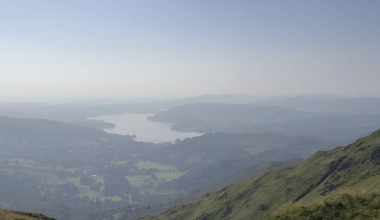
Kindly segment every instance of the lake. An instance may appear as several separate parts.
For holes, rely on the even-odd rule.
[[[116,125],[116,127],[111,129],[102,129],[106,132],[110,133],[114,133],[124,135],[136,135],[136,141],[140,141],[157,143],[170,142],[174,142],[174,140],[178,138],[182,140],[187,137],[189,138],[199,136],[203,134],[195,132],[179,132],[171,130],[171,124],[167,123],[155,122],[149,120],[146,118],[154,114],[144,114],[124,113],[126,114],[114,115],[110,115],[95,117],[89,119],[96,120],[100,120],[112,123]]]

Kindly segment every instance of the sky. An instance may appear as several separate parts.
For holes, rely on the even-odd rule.
[[[285,1],[275,0],[70,0],[61,1],[41,0],[28,1],[22,0],[0,0],[0,101],[29,101],[42,102],[75,100],[87,98],[112,98],[133,99],[194,96],[206,94],[294,95],[299,94],[334,94],[356,96],[380,96],[380,1],[376,0],[322,0],[316,1],[294,0]]]

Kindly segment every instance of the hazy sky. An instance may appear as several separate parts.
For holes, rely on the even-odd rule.
[[[320,0],[316,1],[294,0],[150,0],[98,0],[66,0],[62,1],[42,0],[24,1],[12,0],[0,0],[0,100],[45,101],[102,97],[131,98],[194,96],[207,93],[212,94],[237,93],[268,95],[311,93],[328,93],[363,96],[380,96],[380,0]]]

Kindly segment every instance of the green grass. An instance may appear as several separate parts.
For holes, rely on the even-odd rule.
[[[156,175],[160,181],[163,177],[165,181],[171,181],[178,178],[186,173],[184,172],[172,172],[168,173],[156,173]]]
[[[86,173],[86,171],[81,169],[71,168],[66,169],[62,167],[58,167],[55,169],[59,170],[63,170],[68,171],[74,173],[76,171],[84,171],[82,172]]]
[[[159,172],[155,174],[158,178],[158,182],[151,177],[151,175],[142,175],[128,176],[124,177],[129,181],[131,185],[137,186],[141,186],[149,184],[151,184],[154,186],[158,185],[160,181],[161,182],[162,182],[162,178],[166,181],[170,181],[180,177],[181,176],[185,174],[185,172]]]
[[[132,185],[136,186],[140,186],[144,184],[146,184],[152,181],[153,181],[153,180],[150,175],[137,175],[135,176],[127,176],[126,178],[130,183]]]
[[[0,219],[3,220],[53,220],[53,219],[38,213],[30,213],[17,211],[0,209]]]
[[[107,199],[111,199],[113,201],[121,201],[121,197],[116,196],[104,197],[105,196],[101,197],[102,202],[103,201]]]
[[[80,178],[78,177],[79,178],[68,177],[66,181],[58,181],[59,184],[70,183],[74,184],[79,188],[80,194],[80,195],[84,196],[83,195],[89,196],[91,198],[95,199],[99,198],[104,199],[108,198],[108,197],[104,197],[100,192],[96,191],[92,191],[89,186],[83,185],[80,182]],[[110,197],[109,197],[110,199],[114,199]],[[116,200],[114,201],[118,201],[120,200]]]
[[[307,206],[299,205],[296,203],[290,203],[283,206],[277,211],[268,217],[267,220],[310,220],[314,219],[333,220],[340,220],[353,219],[357,220],[374,219],[380,219],[380,195],[377,191],[376,193],[362,193],[348,194],[346,193],[333,195],[323,201]]]
[[[67,180],[68,181],[60,181],[63,183],[69,182],[74,184],[78,186],[81,186],[80,179],[80,177],[75,177],[77,178],[72,177],[68,177]]]
[[[136,165],[139,169],[143,169],[143,168],[147,169],[152,168],[156,168],[160,170],[161,171],[171,170],[176,169],[176,167],[164,165],[154,162],[148,162],[150,161],[145,162],[139,161]]]
[[[122,161],[118,161],[117,160],[116,165],[124,165],[128,163],[128,161],[126,160]]]
[[[18,161],[19,165],[20,166],[34,168],[35,164],[35,163],[33,159],[17,158],[15,159],[10,159],[9,161],[9,165],[14,166],[12,165],[16,165],[16,161]]]
[[[104,183],[105,182],[103,177],[101,176],[90,176],[92,179],[96,181],[96,183],[100,183],[98,182]]]

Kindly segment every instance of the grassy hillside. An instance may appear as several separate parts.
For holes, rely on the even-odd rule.
[[[373,192],[369,193],[363,192],[355,193],[338,193],[320,202],[307,206],[303,206],[296,203],[290,203],[286,204],[277,211],[268,217],[267,220],[299,220],[314,219],[335,220],[358,219],[356,220],[373,219],[380,219],[380,196],[379,192]]]
[[[297,165],[275,170],[268,171],[254,176],[250,178],[224,188],[218,191],[206,194],[194,201],[185,205],[175,207],[170,209],[161,215],[156,217],[150,216],[144,218],[146,219],[196,219],[200,220],[223,219],[263,219],[267,217],[269,213],[288,202],[297,202],[304,205],[311,204],[323,198],[328,198],[334,190],[345,188],[350,190],[363,189],[370,190],[379,188],[380,184],[380,130],[366,137],[362,138],[347,146],[328,151],[322,151],[318,152],[301,163]]]
[[[223,180],[218,182],[196,190],[190,193],[178,198],[171,202],[170,202],[163,207],[158,210],[145,211],[145,210],[138,212],[128,216],[123,213],[119,214],[122,217],[119,219],[130,220],[136,219],[145,215],[154,214],[159,214],[165,211],[169,208],[176,206],[182,205],[192,201],[207,193],[214,191],[219,190],[229,185],[248,178],[256,174],[269,170],[294,165],[304,160],[302,159],[291,159],[283,161],[271,161],[267,162],[254,166],[248,168],[242,171],[236,173]]]
[[[0,209],[0,219],[3,220],[53,220],[55,219],[42,215],[44,214],[35,213],[31,213],[16,211]]]
[[[301,162],[303,159],[291,159],[283,161],[271,161],[267,162],[254,166],[248,168],[244,170],[234,174],[225,179],[214,184],[209,185],[205,187],[195,190],[191,193],[181,197],[177,199],[173,202],[167,205],[169,206],[180,205],[185,204],[194,200],[207,193],[222,189],[222,188],[235,183],[253,176],[260,173],[268,170],[280,168],[294,165]]]
[[[322,139],[309,136],[300,136],[292,137],[275,134],[234,134],[216,133],[214,134],[207,134],[197,137],[185,140],[175,144],[160,148],[160,152],[153,152],[149,158],[154,158],[155,162],[172,164],[177,167],[180,171],[186,171],[186,174],[171,182],[167,182],[158,188],[164,190],[173,190],[182,191],[189,193],[196,189],[198,189],[222,180],[235,173],[244,170],[245,168],[269,161],[280,161],[292,158],[306,158],[319,150],[328,150],[338,145],[326,142]]]

